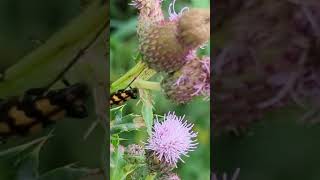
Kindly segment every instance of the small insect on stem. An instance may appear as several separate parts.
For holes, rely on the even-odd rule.
[[[121,105],[125,102],[131,99],[137,99],[138,97],[138,88],[131,88],[130,86],[139,76],[144,70],[142,70],[128,85],[126,88],[118,90],[118,91],[111,94],[110,97],[109,104],[110,102],[110,107],[114,105]]]

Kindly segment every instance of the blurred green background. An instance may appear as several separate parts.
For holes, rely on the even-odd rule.
[[[12,0],[2,0],[0,4],[0,70],[2,71],[15,64],[23,57],[41,45],[42,42],[47,40],[51,35],[60,30],[74,18],[78,16],[84,8],[84,1],[76,0],[70,0],[66,1],[62,0],[49,1],[35,0],[26,1]],[[68,164],[75,163],[79,166],[93,168],[101,167],[101,151],[107,151],[104,141],[103,131],[101,127],[96,128],[86,141],[82,138],[93,121],[97,119],[93,107],[93,99],[90,95],[87,102],[90,115],[87,119],[66,119],[60,122],[55,127],[54,136],[45,145],[40,154],[40,163],[39,168],[41,173],[59,167],[64,166]],[[6,157],[0,157],[0,180],[10,180],[21,172],[17,169],[12,168],[12,161],[8,162]],[[13,138],[8,140],[6,144],[0,144],[0,150],[2,151],[30,141],[34,139],[48,134],[49,129],[35,136],[23,138]],[[25,82],[25,89],[34,88],[28,86],[28,82]],[[20,94],[12,94],[13,97]],[[20,177],[25,180],[28,177]],[[66,59],[67,63],[70,59]]]
[[[195,130],[200,133],[198,136],[199,146],[197,150],[191,153],[189,158],[184,157],[185,163],[178,164],[178,173],[183,180],[202,180],[209,179],[210,167],[210,102],[206,102],[199,98],[191,103],[181,106],[177,106],[166,99],[162,93],[153,91],[155,114],[163,115],[169,111],[175,111],[177,115],[181,116],[185,114],[188,121],[195,124]],[[128,71],[132,67],[135,65],[134,58],[137,54],[138,44],[136,33],[137,12],[135,8],[128,5],[131,1],[127,0],[120,1],[116,0],[111,0],[110,7],[111,28],[110,45],[110,82],[112,83]],[[175,6],[177,12],[186,6],[190,7],[210,8],[210,0],[177,0]],[[124,133],[122,138],[130,139],[123,144],[125,145],[135,143],[146,142],[147,138],[147,133],[145,132]],[[136,105],[137,101],[132,101],[127,103],[124,110],[128,114],[133,112],[137,114],[141,114],[141,105]],[[168,11],[170,0],[165,0],[162,7],[166,16]],[[203,55],[205,54],[209,55],[210,46],[199,52]],[[158,73],[152,80],[156,81],[160,81],[161,77]]]

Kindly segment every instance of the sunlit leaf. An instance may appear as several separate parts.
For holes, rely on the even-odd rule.
[[[125,174],[124,172],[125,160],[123,159],[124,151],[123,147],[121,146],[117,146],[119,147],[115,147],[115,149],[114,153],[111,153],[111,155],[110,159],[112,163],[110,167],[111,167],[111,179],[122,179]]]

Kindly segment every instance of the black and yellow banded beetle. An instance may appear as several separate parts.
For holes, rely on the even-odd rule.
[[[137,76],[128,84],[126,88],[122,89],[119,90],[115,92],[110,95],[109,103],[110,107],[111,107],[115,105],[121,105],[125,102],[131,99],[137,99],[139,94],[138,92],[138,88],[131,88],[130,86],[140,75],[144,70],[143,68],[143,70],[139,72]]]
[[[81,83],[77,83],[68,87],[56,90],[47,90],[43,88],[35,88],[27,90],[22,97],[12,97],[5,100],[0,100],[0,138],[3,140],[12,136],[23,136],[40,131],[43,128],[65,117],[83,118],[88,116],[87,110],[84,101],[88,94],[88,89],[86,85]]]
[[[110,97],[110,106],[117,105],[122,105],[122,104],[130,99],[137,99],[138,97],[138,89],[136,88],[131,88],[129,89],[123,89],[119,90],[116,92],[111,94]]]

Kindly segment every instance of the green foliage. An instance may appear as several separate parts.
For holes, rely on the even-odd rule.
[[[139,100],[129,100],[125,105],[120,107],[116,110],[116,107],[110,111],[111,121],[111,133],[116,133],[111,138],[111,142],[124,147],[129,144],[145,142],[151,133],[154,119],[157,116],[163,115],[169,111],[175,111],[177,115],[186,115],[187,120],[195,124],[195,130],[199,132],[198,138],[199,146],[196,151],[192,152],[188,158],[183,158],[187,163],[178,163],[178,174],[183,179],[209,179],[210,167],[210,140],[209,136],[210,132],[210,107],[209,102],[206,102],[201,99],[197,99],[190,103],[185,105],[179,106],[169,101],[159,89],[157,84],[147,84],[151,82],[160,82],[162,78],[162,74],[155,74],[151,71],[151,75],[143,79],[149,81],[147,82],[138,80],[132,85],[139,88],[140,95]],[[111,69],[110,74],[110,80],[112,84],[111,91],[113,92],[119,89],[126,87],[133,77],[131,76],[139,74],[139,55],[135,56],[137,53],[138,45],[136,33],[136,25],[137,15],[133,7],[127,5],[130,1],[120,2],[113,0],[111,2],[112,12],[111,10],[110,65]],[[137,131],[127,131],[130,129],[122,128],[116,130],[113,128],[118,126],[119,119],[124,119],[119,114],[116,118],[116,111],[120,111],[123,116],[140,116],[143,120],[146,129],[140,129]],[[197,7],[208,8],[210,0],[199,0],[193,1],[177,0],[176,7],[177,12],[185,6],[192,7]],[[120,167],[125,167],[125,161],[123,161],[123,154],[115,149],[115,153],[111,154],[114,160],[111,167],[113,174],[120,173],[117,178],[123,177],[127,173],[118,171],[121,168],[116,168],[116,161]],[[210,47],[206,47],[198,52],[202,55],[208,55],[210,52]],[[158,175],[150,174],[144,179],[155,179]],[[163,1],[165,9],[164,12],[167,12],[167,7],[171,1]],[[131,172],[132,168],[127,170]],[[117,139],[117,143],[113,142]]]
[[[111,124],[110,130],[111,136],[112,134],[110,141],[113,148],[111,152],[110,157],[111,179],[126,179],[128,175],[140,168],[140,164],[130,164],[129,162],[125,160],[126,158],[124,155],[124,148],[121,144],[121,141],[125,141],[127,140],[120,137],[121,133],[128,132],[136,130],[139,130],[140,127],[134,121],[134,119],[141,117],[141,116],[130,114],[123,116],[123,109],[125,105],[111,109],[110,112],[110,118],[113,120]]]
[[[126,106],[124,105],[122,106],[120,106],[112,109],[111,108],[110,119],[114,120],[111,122],[110,129],[110,133],[113,134],[119,134],[123,132],[127,132],[135,130],[139,130],[139,129],[144,127],[139,124],[139,122],[136,122],[133,120],[138,119],[142,117],[140,115],[130,114],[123,116],[123,108]]]
[[[41,150],[45,144],[49,139],[50,135],[44,138],[40,138],[28,143],[9,149],[2,153],[0,158],[1,162],[0,169],[5,171],[4,166],[10,173],[3,173],[7,176],[1,176],[2,178],[7,179],[12,179],[23,180],[27,179],[32,180],[55,180],[60,179],[75,180],[90,174],[93,170],[81,168],[75,168],[70,165],[51,170],[42,174],[41,175],[39,171],[40,153]]]

